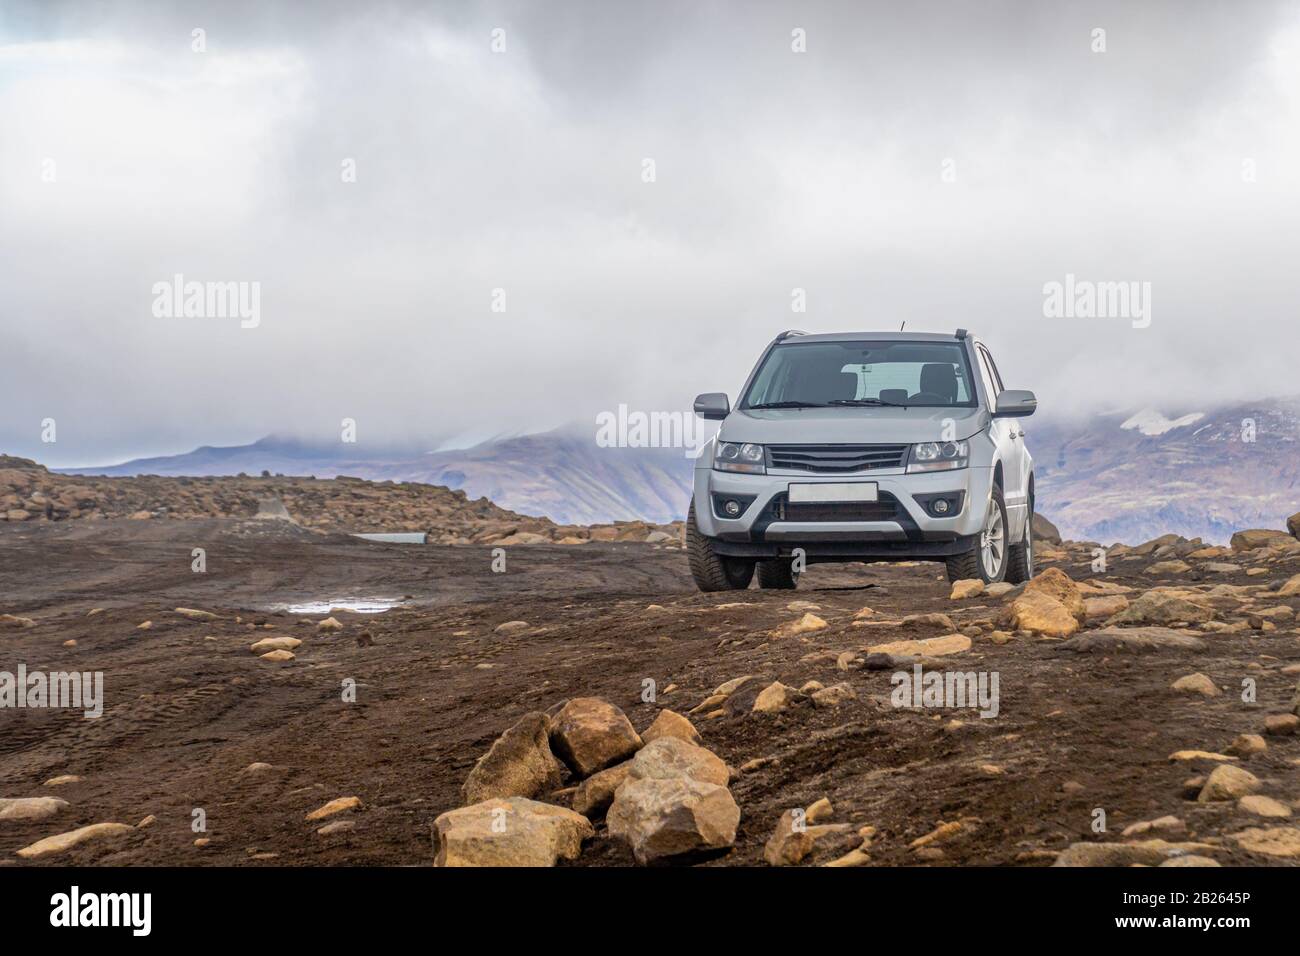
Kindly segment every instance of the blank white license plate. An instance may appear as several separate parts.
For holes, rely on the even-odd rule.
[[[873,482],[846,482],[844,483],[791,483],[788,487],[788,501],[793,502],[874,502],[878,500],[877,484]]]

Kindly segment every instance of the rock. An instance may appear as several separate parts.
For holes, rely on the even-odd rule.
[[[1300,595],[1300,574],[1296,574],[1287,580],[1276,593],[1278,596],[1287,597]]]
[[[573,860],[580,855],[582,842],[594,836],[594,830],[587,818],[571,810],[519,797],[494,799],[444,813],[435,819],[433,827],[437,849],[434,865],[441,867],[551,867],[560,859]]]
[[[1246,551],[1288,543],[1294,539],[1291,534],[1279,530],[1267,529],[1251,529],[1236,532],[1231,536],[1230,545],[1234,551]]]
[[[344,832],[348,832],[355,828],[355,821],[349,820],[337,820],[326,825],[316,830],[317,835],[322,836],[329,836]]]
[[[950,615],[940,613],[921,613],[919,614],[910,614],[903,617],[900,623],[903,626],[909,626],[928,627],[940,630],[945,633],[951,633],[957,629]]]
[[[855,867],[869,865],[871,858],[864,848],[859,847],[836,859],[824,864],[827,867]]]
[[[714,695],[721,695],[725,697],[735,693],[738,689],[749,681],[753,679],[753,675],[747,675],[740,677],[731,679],[718,686],[713,692]]]
[[[342,630],[344,625],[335,618],[330,616],[316,624],[316,631],[321,632]]]
[[[818,631],[829,626],[825,620],[810,612],[805,614],[799,620],[781,626],[773,632],[773,637],[788,637]]]
[[[334,799],[306,815],[306,820],[313,821],[324,819],[337,814],[358,808],[363,804],[357,796],[348,796]]]
[[[1143,573],[1151,575],[1174,575],[1187,573],[1192,570],[1192,566],[1184,561],[1178,560],[1171,560],[1153,563],[1146,568]]]
[[[817,840],[822,836],[834,832],[842,832],[850,828],[848,824],[833,826],[811,826],[806,814],[790,809],[781,816],[773,833],[765,845],[764,858],[770,866],[798,865],[813,850]]]
[[[1011,628],[1052,637],[1067,637],[1079,630],[1079,621],[1067,606],[1049,594],[1042,591],[1030,592],[1026,591],[1011,600],[1000,620]]]
[[[153,623],[151,620],[147,620],[137,625],[137,629],[142,630],[148,630],[153,627]]]
[[[831,803],[828,798],[822,797],[807,807],[805,816],[806,822],[815,824],[820,823],[831,818],[833,814],[833,808]]]
[[[962,579],[953,583],[952,589],[949,596],[951,600],[960,600],[982,595],[985,590],[985,583],[978,579]]]
[[[1207,646],[1204,640],[1173,629],[1160,627],[1140,627],[1128,628],[1108,627],[1104,629],[1079,634],[1062,643],[1060,648],[1078,653],[1107,653],[1129,651],[1138,653],[1164,650],[1187,651],[1204,651]]]
[[[857,695],[852,686],[843,682],[814,691],[811,695],[814,706],[819,708],[834,707],[857,699]]]
[[[1025,584],[1022,595],[1045,594],[1063,605],[1076,620],[1082,623],[1085,617],[1085,609],[1083,596],[1079,587],[1065,572],[1053,567],[1042,571]]]
[[[1198,623],[1212,620],[1215,615],[1213,608],[1189,599],[1185,595],[1191,592],[1174,592],[1166,590],[1152,589],[1144,593],[1107,621],[1108,625],[1131,624],[1167,624],[1179,622]]]
[[[32,798],[0,798],[0,822],[27,821],[36,821],[45,819],[56,814],[70,806],[69,801],[54,797],[36,797]]]
[[[1196,843],[1171,843],[1158,839],[1144,841],[1127,843],[1074,843],[1059,855],[1052,865],[1056,867],[1113,867],[1139,865],[1157,866],[1169,859],[1197,850],[1214,850],[1211,845]]]
[[[1218,762],[1225,762],[1233,760],[1233,757],[1223,754],[1192,749],[1175,751],[1167,758],[1172,762],[1186,762],[1202,760]]]
[[[1260,787],[1259,779],[1244,769],[1228,764],[1221,764],[1211,772],[1197,799],[1200,803],[1220,801],[1236,800],[1245,795],[1252,793]]]
[[[798,600],[790,602],[786,605],[786,609],[793,612],[806,611],[816,611],[821,609],[820,605],[809,601]]]
[[[1300,733],[1300,716],[1293,714],[1284,714],[1282,715],[1268,715],[1265,719],[1264,733],[1273,736],[1288,736]]]
[[[295,659],[295,654],[289,650],[278,649],[260,655],[260,659],[272,662],[287,662]]]
[[[701,743],[701,738],[697,730],[687,718],[669,709],[663,709],[651,724],[641,735],[642,743],[647,744],[663,737],[676,737],[697,745]]]
[[[1062,540],[1059,531],[1054,524],[1040,514],[1035,512],[1032,516],[1031,523],[1031,532],[1034,539],[1047,541],[1052,544],[1060,545]]]
[[[1293,537],[1300,539],[1300,512],[1299,512],[1288,517],[1286,523],[1288,530]]]
[[[0,628],[30,628],[36,626],[36,621],[31,618],[7,614],[0,614]]]
[[[1108,595],[1096,597],[1085,598],[1085,618],[1089,620],[1108,618],[1118,613],[1128,607],[1129,603],[1128,599],[1122,595]]]
[[[1159,864],[1159,867],[1221,867],[1218,862],[1208,857],[1194,854],[1187,854],[1170,858]]]
[[[253,774],[268,771],[274,768],[271,764],[263,762],[254,762],[247,766],[241,773],[246,774]]]
[[[258,655],[277,650],[291,651],[302,644],[301,640],[290,637],[271,637],[262,639],[251,645],[250,650]]]
[[[466,805],[479,803],[491,799],[517,796],[531,798],[540,793],[558,788],[562,781],[561,766],[552,753],[549,742],[549,720],[544,713],[532,712],[525,715],[502,734],[478,760],[462,786],[462,798]]]
[[[143,818],[140,822],[136,824],[136,829],[146,829],[157,823],[157,817],[153,813]]]
[[[1186,825],[1180,818],[1170,815],[1151,820],[1135,823],[1125,828],[1122,833],[1123,838],[1142,835],[1152,832],[1158,832],[1167,834],[1182,833],[1186,831]]]
[[[628,760],[596,773],[581,782],[574,791],[571,808],[589,818],[593,818],[605,812],[611,804],[618,787],[626,780],[632,761]]]
[[[53,777],[46,781],[43,786],[51,787],[79,783],[82,779],[79,775],[66,774]]]
[[[135,832],[135,828],[129,825],[120,823],[98,823],[43,839],[35,843],[18,850],[17,855],[24,859],[38,859],[64,852],[84,842],[116,837]]]
[[[625,714],[619,708],[599,698],[573,698],[552,718],[550,726],[550,741],[553,750],[580,779],[630,757],[642,747],[642,741]]]
[[[631,761],[626,780],[618,787],[606,818],[610,834],[626,841],[640,864],[683,854],[726,847],[733,844],[740,811],[726,786],[730,774],[723,762],[710,752],[678,738],[662,738],[645,746]]]
[[[527,629],[531,626],[528,622],[520,620],[512,620],[501,623],[494,628],[494,633],[505,634],[516,633]]]
[[[964,635],[955,633],[939,637],[911,640],[898,641],[871,646],[866,649],[869,654],[883,654],[902,657],[911,656],[937,657],[963,652],[970,649],[972,640]]]
[[[1237,806],[1239,810],[1261,816],[1275,818],[1289,818],[1292,814],[1290,807],[1279,801],[1263,795],[1251,794],[1239,798]]]
[[[757,695],[752,706],[752,712],[769,713],[776,713],[784,710],[792,704],[804,700],[805,696],[793,688],[777,681],[769,685]]]
[[[1266,751],[1267,743],[1262,736],[1255,734],[1241,734],[1227,747],[1227,752],[1239,756],[1247,756]]]
[[[1221,689],[1207,676],[1199,672],[1180,677],[1170,686],[1177,692],[1211,698],[1222,695]]]
[[[210,621],[217,620],[218,616],[214,613],[197,609],[181,607],[178,607],[173,610],[177,614],[188,619],[196,621]]]
[[[1250,828],[1231,835],[1230,839],[1234,840],[1241,848],[1249,852],[1283,858],[1293,858],[1300,857],[1300,829],[1292,827],[1274,827],[1270,828]]]

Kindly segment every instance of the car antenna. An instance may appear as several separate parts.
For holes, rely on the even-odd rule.
[[[900,332],[903,331],[906,323],[905,319],[900,326]]]

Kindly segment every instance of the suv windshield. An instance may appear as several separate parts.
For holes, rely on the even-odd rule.
[[[790,341],[775,346],[766,357],[742,403],[741,408],[779,408],[890,405],[940,407],[974,407],[974,391],[965,349],[960,342],[860,341],[832,342],[807,342]]]

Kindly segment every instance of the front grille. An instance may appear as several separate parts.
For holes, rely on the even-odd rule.
[[[906,444],[807,444],[803,445],[768,445],[769,468],[824,474],[847,473],[902,467],[908,448]]]
[[[888,492],[881,492],[876,502],[789,502],[784,494],[774,498],[771,506],[774,520],[798,522],[879,521],[896,521],[900,515],[898,501]]]

